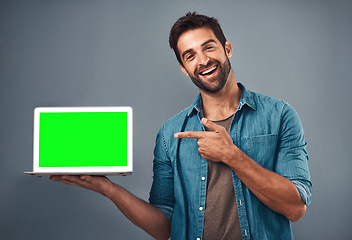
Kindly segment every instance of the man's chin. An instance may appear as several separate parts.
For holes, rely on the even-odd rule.
[[[201,85],[203,86],[199,89],[203,89],[202,90],[208,93],[214,94],[220,92],[223,88],[225,86],[215,86],[209,87],[211,86],[207,86]]]
[[[216,93],[220,91],[225,85],[225,83],[222,83],[221,80],[217,80],[216,78],[208,79],[210,78],[206,79],[200,77],[196,78],[195,77],[191,78],[194,84],[201,90],[208,93]]]

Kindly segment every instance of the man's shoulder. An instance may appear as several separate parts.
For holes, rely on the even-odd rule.
[[[287,102],[284,100],[274,97],[270,96],[260,93],[249,91],[253,98],[256,105],[257,110],[262,111],[277,111],[278,113],[282,111],[286,108],[288,107],[291,108],[291,105]]]
[[[256,110],[258,110],[257,113],[261,111],[269,111],[277,109],[282,109],[285,105],[289,104],[286,101],[270,96],[260,93],[248,90],[243,84],[239,83],[238,82],[238,86],[242,89],[242,95],[240,101],[240,108],[242,104],[243,105],[248,105],[251,109]]]
[[[184,122],[188,114],[190,107],[187,107],[181,111],[165,122],[164,123],[162,127],[164,129],[166,129],[170,131],[175,132],[172,130],[175,130],[179,128],[182,128]]]
[[[256,103],[260,103],[267,104],[265,103],[276,104],[283,105],[288,104],[287,102],[281,99],[274,97],[270,96],[260,93],[249,91],[252,95],[253,97],[256,101]]]
[[[300,121],[299,116],[297,112],[291,104],[284,100],[266,95],[260,93],[250,92],[255,102],[256,106],[256,110],[254,116],[259,116],[263,119],[268,119],[272,122],[275,118],[278,122],[287,121],[297,125]]]
[[[159,140],[158,139],[162,139],[165,146],[169,146],[167,147],[169,148],[178,141],[176,141],[176,138],[174,138],[174,134],[178,132],[181,132],[185,122],[188,115],[188,111],[190,107],[188,107],[177,114],[165,122],[163,124],[159,130],[158,135],[157,133],[157,141]]]

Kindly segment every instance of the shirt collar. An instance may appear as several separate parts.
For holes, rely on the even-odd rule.
[[[252,94],[249,90],[247,90],[243,84],[239,83],[238,82],[238,87],[242,90],[242,94],[240,100],[238,108],[238,110],[242,109],[243,106],[246,105],[253,109],[254,110],[256,110],[256,104],[254,98]],[[200,93],[199,93],[191,105],[188,110],[187,116],[188,116],[194,111],[199,112],[197,113],[202,112],[202,98]]]
[[[246,88],[243,84],[239,83],[238,84],[239,88],[242,90],[242,94],[240,100],[239,107],[238,105],[238,110],[240,110],[245,104],[254,110],[256,110],[256,104],[252,93],[248,90]]]

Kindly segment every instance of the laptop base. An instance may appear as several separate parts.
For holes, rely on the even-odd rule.
[[[26,174],[34,176],[39,176],[39,177],[43,176],[62,175],[77,175],[75,176],[84,175],[100,176],[117,175],[125,176],[133,174],[131,173],[133,172],[75,172],[77,173],[73,172],[23,172]]]

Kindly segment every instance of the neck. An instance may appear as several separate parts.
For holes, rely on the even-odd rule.
[[[213,121],[217,121],[225,119],[234,114],[237,109],[240,99],[242,91],[237,85],[232,69],[229,74],[227,82],[222,90],[216,93],[210,93],[200,90],[202,98],[202,105],[204,116],[209,119]]]

